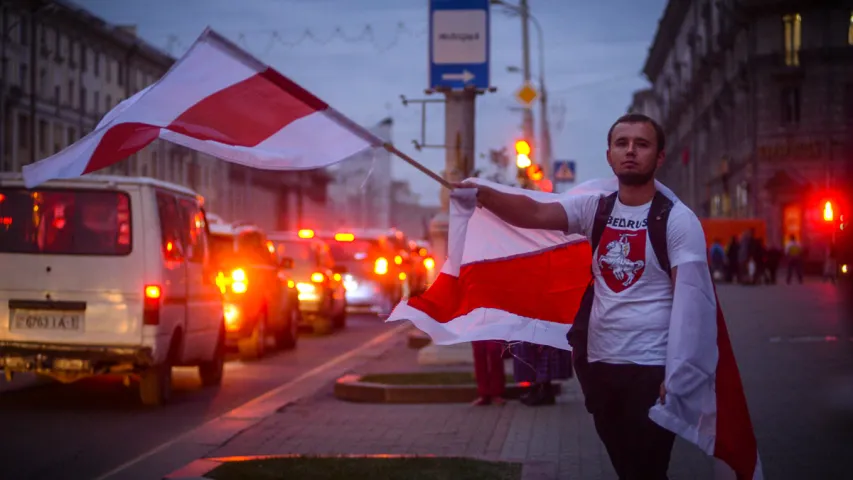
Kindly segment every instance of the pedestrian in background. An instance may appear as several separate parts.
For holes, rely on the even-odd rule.
[[[787,284],[791,284],[792,276],[796,274],[801,285],[803,283],[802,260],[803,248],[797,240],[795,236],[791,235],[785,251],[785,255],[788,263],[787,278]]]
[[[715,238],[710,248],[709,256],[714,280],[721,280],[721,276],[725,274],[726,253],[719,238]]]
[[[505,390],[505,370],[502,356],[504,346],[502,342],[489,340],[487,341],[476,341],[472,342],[474,358],[475,374],[479,396],[472,405],[481,406],[493,404],[502,406],[505,402],[503,398]]]
[[[739,280],[739,273],[740,271],[738,262],[740,245],[736,236],[732,236],[727,249],[728,265],[728,269],[727,282],[734,283]]]
[[[766,271],[768,284],[777,284],[777,272],[783,255],[781,249],[775,244],[767,250],[766,259]]]
[[[552,382],[556,380],[564,380],[573,377],[572,364],[572,355],[570,351],[526,342],[519,342],[512,345],[514,380],[518,383],[530,383],[530,388],[519,398],[522,403],[529,406],[552,405],[556,403],[556,390]]]

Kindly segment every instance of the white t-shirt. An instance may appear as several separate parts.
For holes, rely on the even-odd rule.
[[[595,295],[590,319],[588,341],[588,360],[612,363],[632,363],[644,365],[665,365],[668,334],[673,296],[673,283],[660,266],[648,236],[646,225],[651,202],[641,206],[626,206],[617,199],[597,249],[593,254],[593,273],[595,280]],[[692,211],[681,202],[676,202],[669,215],[667,229],[667,245],[671,268],[687,262],[707,262],[704,234],[698,219]],[[598,195],[568,197],[561,202],[566,211],[570,232],[590,237],[598,202]]]

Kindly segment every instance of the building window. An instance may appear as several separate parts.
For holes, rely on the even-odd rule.
[[[747,182],[743,182],[738,184],[736,188],[736,208],[737,216],[739,217],[748,216],[749,198],[749,188]]]
[[[112,80],[112,67],[113,63],[109,57],[105,57],[105,78],[107,83],[110,83]]]
[[[94,59],[93,66],[94,74],[97,78],[100,74],[100,52],[94,51],[93,54]]]
[[[59,85],[55,85],[54,90],[54,100],[58,106],[60,104],[61,96],[61,88]]]
[[[799,66],[799,54],[801,47],[801,29],[802,19],[799,13],[787,14],[783,16],[784,32],[785,64],[789,66]]]
[[[93,112],[97,115],[99,115],[101,111],[100,108],[100,96],[98,91],[93,92]]]
[[[783,124],[797,124],[800,120],[800,97],[800,87],[796,86],[790,86],[782,88],[782,120]]]
[[[105,112],[109,112],[112,108],[112,99],[111,95],[107,94],[106,97],[105,102],[106,100],[105,108]]]
[[[59,124],[55,124],[53,132],[53,138],[54,146],[53,155],[61,151],[62,147],[63,127]]]
[[[28,116],[22,114],[18,116],[19,144],[19,148],[27,149],[30,143],[29,137],[30,129],[30,125]]]
[[[87,109],[87,92],[86,88],[82,87],[80,89],[80,100],[79,98],[81,112],[85,113]]]
[[[849,18],[848,31],[848,45],[853,46],[853,10],[851,10]]]
[[[74,101],[73,103],[73,101],[75,89],[75,83],[73,80],[69,80],[68,85],[68,105],[73,108]]]
[[[47,78],[47,73],[46,69],[42,68],[39,73],[39,83],[38,88],[39,96],[43,97],[47,97],[47,89],[48,85]]]
[[[29,37],[30,35],[29,30],[30,26],[29,22],[26,18],[22,16],[19,21],[20,25],[19,31],[20,37],[19,35],[20,44],[25,46],[29,44]]]
[[[124,75],[125,69],[123,64],[121,63],[117,63],[117,83],[120,87],[124,85]]]
[[[28,82],[27,80],[29,76],[28,65],[22,63],[19,68],[20,86],[23,92],[28,92]]]
[[[81,43],[80,48],[80,53],[81,71],[86,73],[87,69],[87,50],[84,44]]]
[[[40,151],[43,153],[47,152],[48,144],[47,140],[48,134],[48,123],[44,120],[39,120],[39,128],[38,133],[39,137],[38,142]]]
[[[72,126],[67,129],[67,140],[66,144],[70,145],[74,143],[77,139],[75,130]]]

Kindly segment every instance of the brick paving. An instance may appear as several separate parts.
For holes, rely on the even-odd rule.
[[[331,386],[313,396],[284,407],[280,412],[233,439],[209,456],[218,456],[286,454],[413,454],[472,457],[525,463],[524,479],[616,479],[603,446],[597,437],[590,417],[584,409],[579,388],[574,380],[566,384],[557,405],[531,408],[514,401],[502,407],[473,407],[463,404],[401,405],[347,403],[334,399]],[[688,445],[679,445],[674,454],[672,478],[697,479],[710,478],[710,462]],[[415,352],[400,345],[372,364],[363,367],[365,372],[398,371],[414,364]]]
[[[229,441],[209,456],[276,454],[425,454],[468,457],[524,462],[524,479],[616,479],[615,475],[583,404],[577,383],[569,380],[556,406],[530,408],[513,401],[502,407],[473,407],[462,404],[398,405],[346,403],[333,398],[331,384],[312,396],[304,398]],[[767,479],[853,478],[847,459],[853,457],[853,423],[843,423],[839,413],[828,411],[820,401],[827,396],[822,389],[837,371],[853,372],[853,340],[840,326],[837,310],[838,295],[832,286],[812,282],[803,286],[719,287],[719,291],[749,401]],[[670,467],[670,479],[713,479],[713,460],[678,438]],[[402,343],[358,370],[362,373],[404,371],[416,367],[415,352]],[[848,419],[853,419],[853,402],[849,404]]]

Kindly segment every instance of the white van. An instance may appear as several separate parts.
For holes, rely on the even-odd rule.
[[[0,174],[0,367],[9,379],[15,372],[35,372],[67,383],[97,374],[121,374],[128,385],[131,379],[139,380],[141,401],[147,405],[160,405],[171,397],[172,366],[197,365],[204,385],[221,384],[225,352],[223,302],[208,255],[208,230],[201,197],[184,187],[147,178],[90,175],[74,180],[52,181],[31,190],[25,188],[20,174]]]

